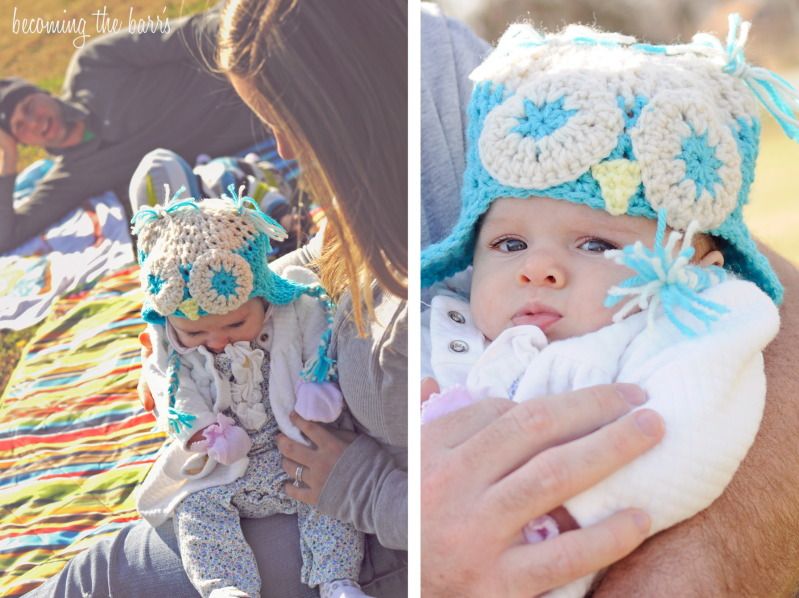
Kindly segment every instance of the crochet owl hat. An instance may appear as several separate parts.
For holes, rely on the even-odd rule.
[[[750,25],[732,14],[726,48],[712,35],[698,33],[688,45],[654,45],[638,43],[633,38],[574,25],[555,35],[542,35],[527,24],[511,25],[487,59],[470,75],[475,85],[468,108],[467,151],[460,217],[449,237],[422,251],[422,286],[428,286],[466,268],[472,261],[477,222],[496,198],[539,196],[570,201],[610,212],[655,219],[663,213],[669,226],[682,231],[695,221],[694,229],[716,236],[724,252],[726,269],[758,284],[778,304],[784,291],[768,261],[758,250],[743,221],[742,208],[748,199],[759,143],[758,99],[794,140],[799,140],[797,90],[773,73],[747,64],[742,53]]]
[[[250,299],[260,297],[273,305],[287,305],[305,294],[318,299],[325,309],[328,326],[321,339],[317,357],[302,374],[308,380],[322,382],[335,377],[334,361],[327,355],[331,334],[333,303],[320,285],[306,285],[283,278],[270,269],[267,258],[271,250],[270,239],[281,240],[288,234],[279,224],[262,212],[252,198],[236,192],[232,184],[228,190],[231,195],[201,200],[177,198],[183,190],[179,190],[165,206],[141,207],[131,220],[133,233],[138,235],[138,260],[141,267],[141,282],[145,297],[141,318],[150,323],[164,324],[166,316],[194,319],[211,314],[224,314],[236,309]]]

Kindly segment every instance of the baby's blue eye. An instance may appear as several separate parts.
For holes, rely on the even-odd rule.
[[[578,249],[594,253],[601,253],[605,251],[617,249],[617,247],[611,243],[597,238],[591,238],[582,242],[578,247]]]
[[[527,248],[527,243],[519,239],[511,238],[505,238],[497,241],[492,244],[492,248],[497,249],[502,252],[513,252],[522,251]]]

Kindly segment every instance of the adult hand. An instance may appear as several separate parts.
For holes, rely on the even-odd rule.
[[[294,480],[298,467],[302,465],[301,487],[294,486],[292,482],[287,482],[284,486],[285,493],[290,497],[312,505],[317,505],[322,490],[334,466],[346,449],[356,439],[356,433],[331,429],[321,424],[309,421],[292,412],[290,416],[292,421],[311,442],[311,446],[307,446],[293,440],[282,434],[278,435],[276,442],[279,450],[284,456],[282,464],[285,472]]]
[[[4,176],[10,174],[15,174],[17,165],[18,155],[17,142],[15,138],[0,128],[0,176]]]
[[[566,499],[591,486],[658,443],[664,433],[661,417],[649,409],[623,415],[646,400],[641,389],[635,386],[619,384],[594,387],[544,399],[517,404],[504,400],[484,400],[434,421],[422,427],[422,594],[430,598],[442,596],[534,596],[609,565],[629,553],[645,539],[651,523],[646,513],[632,509],[621,512],[591,527],[568,532],[546,542],[522,544],[520,532],[526,523],[562,504]]]

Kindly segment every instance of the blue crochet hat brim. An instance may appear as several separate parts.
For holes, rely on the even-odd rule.
[[[455,232],[441,241],[422,250],[421,255],[421,287],[426,288],[459,272],[466,269],[471,264],[475,239],[474,226],[461,226],[460,222],[456,225]]]

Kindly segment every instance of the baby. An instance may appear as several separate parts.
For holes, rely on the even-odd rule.
[[[490,397],[530,400],[597,384],[624,382],[641,385],[666,424],[667,435],[659,446],[563,505],[578,526],[589,526],[624,508],[639,507],[651,514],[652,535],[705,509],[722,493],[755,438],[766,397],[762,351],[778,331],[782,286],[750,236],[741,216],[753,177],[760,127],[752,87],[773,101],[768,107],[792,137],[799,132],[786,100],[778,79],[767,71],[748,69],[741,52],[748,28],[733,15],[727,48],[711,36],[698,34],[690,45],[666,46],[643,45],[628,37],[572,26],[558,34],[542,36],[528,25],[511,25],[492,54],[471,74],[475,85],[469,107],[467,160],[460,217],[449,237],[422,252],[422,285],[435,287],[430,310],[423,315],[423,374],[435,377],[444,391],[424,404],[423,423],[477,400]],[[527,524],[519,541],[538,542],[561,533],[556,518],[545,516]],[[584,596],[594,578],[590,575],[552,592],[554,596]]]
[[[280,432],[308,444],[288,417],[293,409],[309,420],[335,422],[344,405],[335,380],[335,363],[327,356],[333,305],[310,271],[300,268],[288,269],[282,278],[267,265],[271,239],[282,239],[286,232],[259,209],[252,198],[237,196],[231,185],[231,198],[172,201],[165,207],[141,208],[133,218],[145,300],[142,312],[153,351],[143,366],[145,379],[155,399],[158,422],[171,436],[137,493],[137,510],[154,526],[172,516],[186,574],[203,597],[259,597],[261,585],[255,558],[241,531],[239,517],[264,517],[278,513],[297,513],[303,562],[301,579],[311,587],[319,586],[321,598],[364,596],[357,583],[363,556],[363,536],[350,525],[326,516],[307,504],[291,499],[282,491],[287,478],[274,438]],[[293,485],[302,487],[303,466],[297,465]]]

